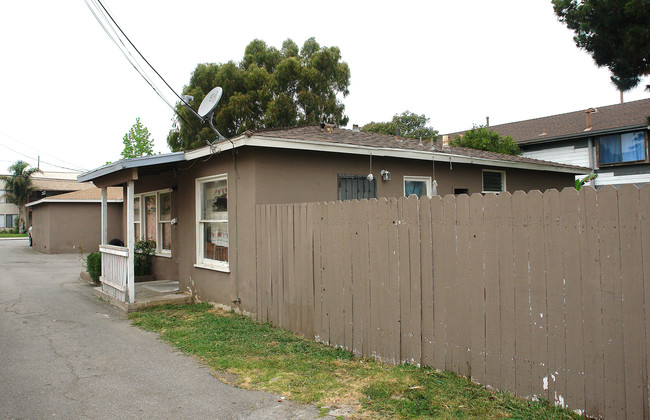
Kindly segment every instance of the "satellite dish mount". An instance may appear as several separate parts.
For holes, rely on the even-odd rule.
[[[223,93],[222,87],[215,87],[209,92],[203,100],[200,105],[197,113],[200,119],[205,123],[207,118],[210,127],[217,135],[217,140],[224,140],[226,139],[214,126],[212,121],[215,109],[221,98]]]

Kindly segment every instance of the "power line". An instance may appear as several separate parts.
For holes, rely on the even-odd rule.
[[[25,142],[17,139],[16,138],[5,133],[0,130],[0,135],[4,136],[9,139],[10,139],[23,146],[25,146],[35,151],[40,155],[48,156],[62,163],[78,168],[73,170],[77,171],[81,170],[84,171],[88,170],[75,164],[64,160],[57,157],[41,151]],[[17,153],[36,161],[37,159],[33,158],[21,153],[11,149],[7,146],[0,143],[3,146]],[[58,166],[50,163],[49,165]],[[61,168],[68,169],[70,168],[66,168],[61,166]]]
[[[182,116],[174,106],[172,106],[148,75],[145,72],[123,42],[120,36],[116,33],[111,24],[113,23],[128,42],[138,54],[163,82],[172,93],[195,115],[203,122],[204,120],[198,113],[194,111],[184,99],[179,95],[175,91],[149,62],[131,41],[100,0],[91,0],[95,6],[98,13],[89,5],[88,0],[84,0],[87,6],[107,35],[122,53],[127,60],[156,93],[189,128],[192,132],[200,137],[207,145],[212,143],[204,137],[199,130],[195,129],[193,125]],[[104,24],[98,15],[99,12],[107,25]],[[101,10],[96,6],[98,3],[101,7]],[[106,19],[107,15],[111,22]],[[110,30],[105,26],[110,26]],[[115,39],[119,40],[119,44]]]

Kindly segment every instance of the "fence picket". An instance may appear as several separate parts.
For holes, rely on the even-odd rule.
[[[498,258],[499,262],[500,296],[500,312],[501,366],[502,389],[515,393],[515,360],[516,354],[515,341],[516,321],[515,302],[513,233],[512,206],[512,197],[510,193],[504,192],[497,196],[498,220]]]
[[[469,243],[470,251],[468,264],[470,269],[470,303],[469,307],[470,315],[470,345],[471,353],[470,357],[471,377],[480,383],[486,384],[486,350],[485,291],[484,246],[485,234],[484,230],[483,211],[484,197],[480,194],[473,194],[470,198],[470,239]]]
[[[590,187],[585,187],[580,190],[579,197],[580,209],[578,213],[580,225],[582,229],[580,237],[580,262],[582,277],[582,299],[584,312],[583,329],[583,351],[585,366],[584,374],[585,378],[585,409],[587,413],[605,413],[605,400],[603,382],[603,339],[602,308],[600,274],[599,231],[599,217],[596,191]]]
[[[433,333],[434,328],[433,323],[433,276],[432,237],[431,202],[431,198],[423,197],[420,202],[419,214],[420,240],[421,283],[422,288],[420,297],[421,313],[421,364],[429,366],[433,366],[433,342],[434,338]]]
[[[581,265],[580,260],[580,235],[578,193],[574,188],[565,188],[560,194],[560,212],[561,242],[565,288],[565,303],[566,337],[563,352],[566,356],[566,405],[584,410],[585,405],[584,360],[582,351],[576,351],[566,352],[567,348],[583,349],[583,338],[582,288],[580,272]]]
[[[470,350],[471,344],[470,311],[469,304],[471,300],[471,290],[469,282],[470,272],[470,267],[468,262],[470,258],[469,235],[470,228],[469,223],[470,214],[469,195],[463,194],[456,197],[457,233],[457,240],[456,263],[457,267],[455,288],[457,299],[457,305],[458,309],[465,308],[465,310],[459,310],[455,317],[456,321],[457,341],[455,348],[456,356],[455,371],[465,376],[471,376],[471,357]]]
[[[531,383],[532,370],[531,357],[531,315],[529,298],[530,294],[529,259],[528,245],[527,206],[527,196],[523,191],[518,191],[513,194],[512,199],[513,244],[515,301],[515,350],[516,354],[515,365],[515,391],[518,396],[528,398],[532,396]]]
[[[634,419],[642,418],[644,413],[643,392],[643,350],[646,344],[644,335],[639,333],[644,329],[644,321],[639,315],[639,309],[643,307],[643,296],[639,291],[643,290],[643,274],[642,259],[641,236],[639,214],[639,189],[633,185],[625,185],[620,188],[619,195],[620,252],[622,288],[623,328],[625,367],[625,402],[627,418]]]

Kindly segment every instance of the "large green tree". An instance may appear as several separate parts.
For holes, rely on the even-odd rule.
[[[515,141],[509,136],[503,137],[496,132],[491,130],[484,126],[475,126],[470,130],[465,131],[464,135],[455,137],[450,143],[453,146],[469,148],[494,152],[505,154],[516,155],[521,154],[521,150]]]
[[[433,139],[438,135],[438,131],[427,125],[430,119],[424,114],[419,115],[408,110],[402,113],[394,115],[391,122],[370,122],[362,127],[362,131],[379,133],[384,134],[395,135],[399,128],[401,137],[419,139]]]
[[[148,130],[141,122],[139,117],[138,117],[135,124],[133,124],[129,131],[124,135],[123,140],[124,148],[120,156],[125,159],[143,156],[148,156],[153,155],[153,145],[154,139],[150,139],[150,134]]]
[[[574,40],[578,46],[590,53],[598,66],[604,66],[610,69],[612,82],[621,91],[629,90],[639,84],[641,76],[646,75],[650,72],[650,1],[646,0],[552,0],[555,12],[559,19],[575,32]]]
[[[347,97],[350,80],[350,71],[347,63],[342,62],[340,48],[320,46],[314,38],[309,38],[300,49],[294,41],[287,39],[279,50],[258,39],[253,41],[246,47],[243,59],[238,63],[232,61],[219,64],[199,64],[194,71],[187,86],[183,88],[183,93],[195,97],[192,106],[196,109],[207,93],[216,86],[222,87],[223,95],[214,115],[214,125],[224,136],[229,137],[254,129],[285,127],[307,124],[330,123],[345,126],[348,122],[340,96]],[[203,125],[184,104],[179,103],[176,108],[180,116],[176,118],[167,139],[171,151],[188,150],[205,145],[206,140],[214,140],[214,135],[207,124]]]
[[[19,228],[24,230],[24,224],[25,206],[29,201],[30,195],[38,189],[33,186],[31,176],[35,173],[41,173],[40,169],[36,168],[28,168],[29,164],[24,161],[20,160],[12,164],[8,169],[11,175],[4,175],[0,176],[0,180],[4,182],[6,191],[4,195],[8,202],[18,205],[19,210],[18,223]]]

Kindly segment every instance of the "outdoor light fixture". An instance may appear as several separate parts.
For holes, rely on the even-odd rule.
[[[391,175],[389,171],[385,170],[381,170],[381,172],[380,173],[383,181],[387,181],[391,180]]]

